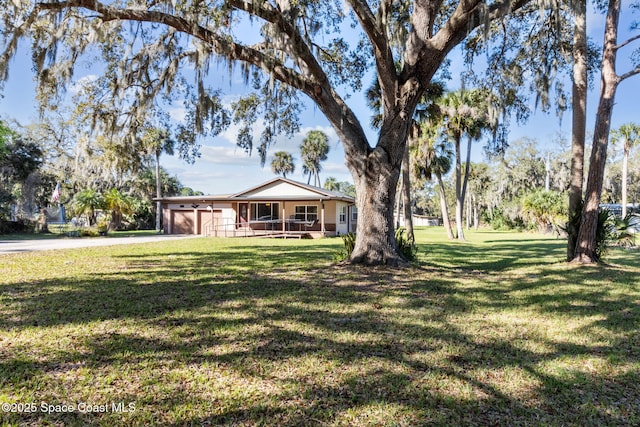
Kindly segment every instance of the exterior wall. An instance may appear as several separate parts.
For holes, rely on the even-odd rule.
[[[414,227],[419,226],[437,226],[441,225],[441,219],[438,217],[429,217],[421,215],[413,215],[412,219]],[[398,223],[402,226],[406,225],[405,224],[405,219],[403,214],[398,217],[394,213],[394,223]]]
[[[314,196],[318,194],[306,189],[289,183],[281,182],[283,183],[278,183],[265,187],[257,189],[251,192],[242,193],[242,197],[249,197],[259,199],[260,197],[275,198],[285,195],[290,196]]]

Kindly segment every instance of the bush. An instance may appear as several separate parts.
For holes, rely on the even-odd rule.
[[[98,237],[99,233],[97,229],[92,227],[85,227],[80,230],[80,236],[83,237]]]
[[[26,233],[30,234],[35,232],[36,226],[36,222],[29,220],[25,219],[21,219],[17,221],[8,221],[0,220],[0,234],[5,234]]]
[[[549,232],[559,227],[566,219],[566,213],[567,207],[566,198],[561,192],[541,190],[534,190],[523,197],[522,204],[522,217],[528,222],[529,228],[537,228],[539,232]]]
[[[525,229],[525,225],[518,213],[518,209],[509,208],[505,209],[501,208],[494,208],[492,211],[492,215],[486,217],[486,220],[494,230],[504,231],[513,230],[521,230]]]
[[[340,262],[349,259],[354,249],[356,236],[355,233],[349,233],[341,236],[344,244],[344,249],[339,250],[334,256],[334,260]]]
[[[396,230],[395,235],[396,246],[403,257],[410,261],[415,260],[417,252],[417,247],[414,241],[410,241],[404,234],[406,230],[403,226]],[[344,244],[344,249],[340,250],[335,254],[334,259],[339,262],[349,259],[354,249],[356,237],[355,233],[349,233],[341,236]]]
[[[403,227],[401,227],[396,230],[395,235],[396,245],[399,251],[407,260],[412,261],[416,259],[417,251],[417,247],[414,241],[409,239],[405,234],[406,229]]]

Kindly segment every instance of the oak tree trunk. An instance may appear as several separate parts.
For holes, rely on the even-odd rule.
[[[399,179],[399,168],[393,168],[388,160],[376,149],[364,160],[369,164],[364,174],[354,176],[357,196],[358,220],[357,224],[356,243],[350,259],[350,263],[370,265],[385,265],[398,266],[403,265],[407,262],[397,251],[393,218],[396,187]]]

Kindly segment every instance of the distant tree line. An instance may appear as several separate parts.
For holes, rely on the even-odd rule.
[[[143,150],[127,151],[121,146],[100,135],[90,136],[62,120],[54,121],[50,117],[38,125],[24,126],[0,121],[0,233],[35,230],[38,217],[44,215],[46,211],[58,211],[59,205],[64,207],[65,222],[74,218],[88,225],[96,225],[97,219],[96,212],[103,211],[111,229],[153,229],[156,221],[156,207],[152,200],[159,193],[166,196],[203,194],[182,185],[177,178],[158,166],[159,151],[167,152],[166,146],[158,148],[153,145],[158,138],[141,138],[140,143],[149,145]],[[51,196],[59,183],[59,193],[53,201]]]

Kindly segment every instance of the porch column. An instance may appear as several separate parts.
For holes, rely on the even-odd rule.
[[[207,232],[204,233],[209,237],[212,233],[215,237],[216,228],[214,224],[214,217],[213,202],[209,207],[208,205],[208,209],[210,209],[211,216],[211,220],[210,227],[211,233]]]
[[[198,214],[197,207],[194,207],[194,217],[193,230],[193,234],[196,235],[198,234]]]
[[[325,206],[324,201],[321,201],[321,233],[324,238],[326,230],[325,227]]]
[[[285,203],[283,200],[282,204],[283,208],[282,209],[282,231],[284,235],[286,232],[286,218],[285,214],[286,210],[285,207]]]
[[[173,218],[174,216],[170,207],[167,204],[167,210],[165,211],[163,207],[163,221],[165,221],[166,226],[165,230],[165,234],[172,234],[173,222]],[[165,216],[166,213],[166,218]]]

